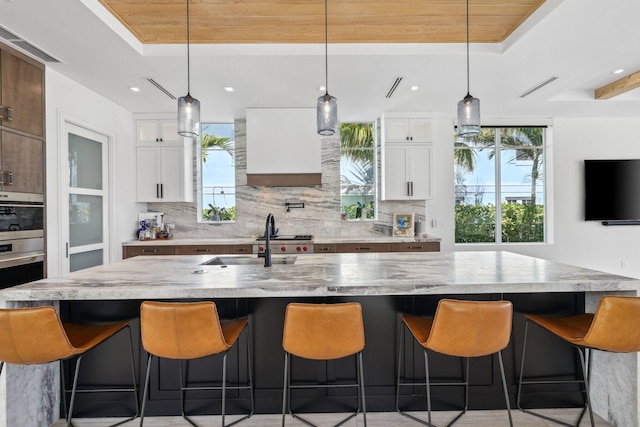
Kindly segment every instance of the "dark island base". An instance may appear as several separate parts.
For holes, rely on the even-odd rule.
[[[364,376],[368,411],[395,411],[395,385],[397,372],[398,312],[432,316],[438,301],[446,295],[429,296],[379,296],[343,298],[308,298],[220,299],[216,301],[221,318],[232,318],[252,314],[253,359],[256,408],[256,413],[279,413],[281,409],[284,353],[281,344],[285,307],[290,302],[330,303],[356,300],[362,304],[365,325]],[[502,294],[457,295],[451,297],[458,299],[493,300],[506,299],[514,303],[514,319],[511,343],[503,353],[511,401],[514,406],[524,330],[524,312],[551,315],[570,315],[584,312],[584,293],[555,293],[551,294]],[[555,379],[575,379],[578,371],[576,351],[558,339],[536,328],[531,328],[525,373],[530,376],[544,376]],[[122,333],[83,358],[79,387],[127,385],[131,382],[126,333]],[[469,409],[505,409],[497,357],[471,359]],[[154,362],[147,412],[149,416],[180,415],[178,361],[162,360],[159,364]],[[61,312],[64,320],[82,323],[111,321],[138,316],[140,301],[62,301]],[[297,412],[349,412],[356,404],[355,389],[323,390],[294,390],[292,405]],[[356,359],[350,357],[325,363],[294,358],[292,364],[293,380],[329,383],[354,380]],[[74,417],[102,417],[130,415],[134,408],[131,393],[78,394]],[[575,407],[584,404],[578,386],[566,385],[561,390],[529,386],[523,400],[524,407]],[[222,378],[221,357],[215,356],[191,361],[188,366],[189,384],[211,385]],[[403,343],[405,354],[402,373],[403,380],[424,381],[424,363],[421,348],[407,332]],[[456,381],[461,378],[463,365],[460,359],[430,353],[431,381]],[[212,391],[187,392],[186,412],[194,415],[220,413],[220,393]],[[433,410],[455,410],[463,405],[463,387],[432,387]],[[228,375],[230,381],[246,381],[246,343],[242,338],[228,356]],[[400,405],[405,410],[426,410],[424,387],[407,387],[402,390]],[[138,318],[132,321],[138,383],[142,389],[147,357],[140,344]],[[244,413],[249,406],[248,393],[228,392],[228,413]],[[71,380],[70,367],[65,367],[67,382]],[[552,393],[534,393],[541,390],[559,390]]]

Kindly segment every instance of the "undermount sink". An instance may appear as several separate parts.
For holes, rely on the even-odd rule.
[[[264,259],[256,256],[218,256],[205,261],[200,265],[257,265],[264,264]],[[273,264],[294,264],[297,257],[295,256],[272,256],[271,260]]]

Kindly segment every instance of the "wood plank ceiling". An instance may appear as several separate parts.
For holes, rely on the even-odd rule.
[[[328,43],[439,43],[462,42],[466,41],[466,0],[328,0]],[[191,42],[217,44],[256,43],[324,43],[324,0],[190,0]],[[143,43],[156,44],[186,43],[186,0],[101,0],[99,1]],[[542,4],[545,0],[470,0],[470,41],[493,43],[503,41]]]

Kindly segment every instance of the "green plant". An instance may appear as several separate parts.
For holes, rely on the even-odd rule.
[[[203,210],[203,219],[207,221],[231,221],[235,220],[235,206],[231,206],[230,208],[213,206],[212,204],[208,204],[209,207]]]

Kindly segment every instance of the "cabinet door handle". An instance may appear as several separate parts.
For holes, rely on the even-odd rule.
[[[5,173],[4,171],[0,171],[0,185],[3,185],[4,183],[4,177]]]
[[[13,172],[9,171],[10,172],[6,172],[7,176],[7,183],[9,186],[13,186]]]
[[[409,196],[411,195],[410,190],[410,183],[411,182],[407,181],[407,194],[405,195]]]
[[[413,181],[411,181],[410,184],[410,196],[413,196],[414,195],[413,188]]]
[[[4,118],[2,112],[3,114],[3,108],[4,108],[1,104],[0,107],[0,120],[3,120]]]
[[[160,198],[159,185],[157,182],[156,187],[156,198]]]
[[[13,111],[11,107],[7,107],[7,115],[6,120],[8,121],[12,121],[12,113]]]
[[[160,198],[164,198],[164,195],[163,184],[160,184]]]

